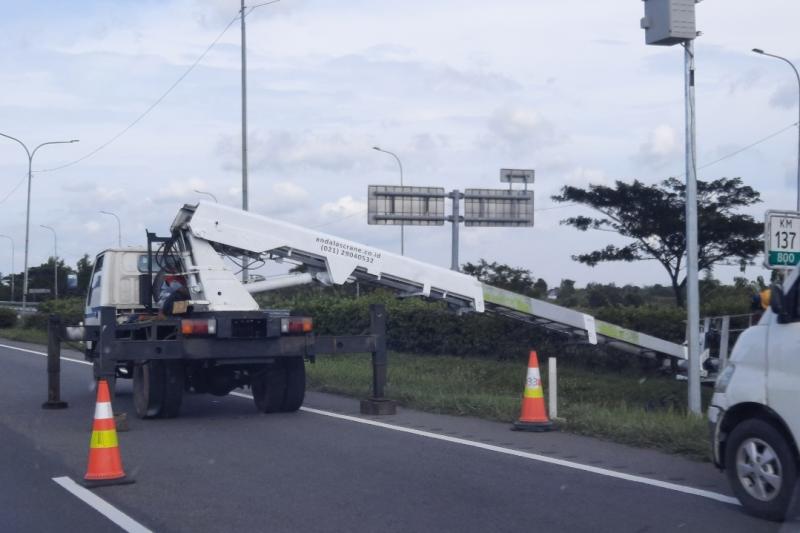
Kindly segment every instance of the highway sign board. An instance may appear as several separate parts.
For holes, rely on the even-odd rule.
[[[533,226],[533,191],[489,189],[466,189],[464,193],[465,208],[464,213],[465,226],[508,227]]]
[[[444,188],[438,187],[424,187],[369,185],[368,190],[368,225],[443,225],[445,221],[445,196]]]
[[[765,253],[764,266],[771,269],[788,269],[800,264],[800,213],[795,211],[782,211],[768,210],[765,216]]]
[[[533,169],[500,169],[500,181],[507,183],[534,183],[535,172]]]

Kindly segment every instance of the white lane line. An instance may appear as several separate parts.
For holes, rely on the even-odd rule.
[[[53,477],[53,481],[113,522],[125,531],[131,533],[153,533],[149,529],[137,522],[121,511],[95,494],[83,487],[79,485],[69,477],[64,476],[62,477]]]
[[[43,356],[47,356],[47,353],[23,348],[17,346],[2,344],[0,344],[0,348],[4,348]],[[79,360],[63,356],[61,356],[60,359],[66,361],[92,366],[92,363],[87,361]]]
[[[300,407],[303,411],[319,415],[419,436],[527,459],[597,474],[683,493],[698,496],[733,505],[740,505],[739,501],[733,497],[711,491],[611,470],[607,469],[522,451],[425,431],[399,426],[362,418],[306,407]],[[3,347],[41,355],[47,355],[42,352],[38,352],[7,345],[0,344]],[[230,395],[248,399],[252,399],[251,395],[232,391]],[[61,356],[63,360],[84,364],[92,364],[87,362]]]
[[[321,410],[302,406],[300,410],[310,413],[414,435],[513,456],[606,476],[706,498],[733,505],[740,505],[739,501],[733,497],[711,491],[611,470],[508,448],[450,436],[389,424],[368,419]],[[231,391],[230,395],[251,399],[251,395]]]

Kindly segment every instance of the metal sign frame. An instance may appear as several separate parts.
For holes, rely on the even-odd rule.
[[[787,270],[793,268],[800,263],[800,212],[796,211],[774,210],[767,210],[765,214],[764,255],[764,267],[768,269],[776,269]],[[787,245],[785,248],[787,251],[771,248],[773,228],[772,223],[772,218],[786,218],[796,221],[794,225],[778,227],[778,232],[783,233],[778,239],[784,238]],[[791,263],[772,263],[770,259],[772,254],[776,254],[776,259],[788,259]],[[790,229],[795,231],[786,231]]]
[[[464,222],[466,227],[532,227],[534,223],[534,216],[533,205],[534,195],[533,191],[493,189],[466,189],[463,196],[464,200]]]
[[[446,195],[443,187],[422,187],[383,185],[368,185],[368,225],[395,225],[440,226],[446,222],[445,208],[445,201]]]
[[[535,169],[512,169],[502,168],[500,171],[500,181],[504,183],[523,183],[525,184],[534,183],[535,177]]]

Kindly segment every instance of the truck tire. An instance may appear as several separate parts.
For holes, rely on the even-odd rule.
[[[164,386],[163,405],[160,415],[164,418],[173,418],[178,416],[181,407],[185,383],[185,366],[183,360],[168,360],[158,362],[164,365]]]
[[[251,386],[256,407],[259,412],[270,413],[281,411],[283,405],[287,383],[286,367],[279,362],[275,364],[267,366],[262,370],[254,374],[251,379]]]
[[[147,363],[134,366],[133,386],[134,406],[137,417],[144,419],[147,418],[154,418],[160,416],[163,408],[164,400],[164,386],[165,376],[164,367],[160,361],[151,361]]]
[[[283,360],[286,372],[286,390],[281,407],[281,411],[286,412],[292,412],[296,411],[302,406],[304,399],[306,385],[305,364],[303,357],[291,357]]]
[[[735,494],[747,511],[756,516],[775,521],[784,521],[796,487],[798,467],[794,452],[784,436],[775,426],[763,420],[757,419],[748,419],[738,424],[731,433],[726,445],[724,462],[727,476]]]

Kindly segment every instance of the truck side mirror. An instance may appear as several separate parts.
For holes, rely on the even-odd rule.
[[[785,315],[784,295],[781,287],[777,285],[772,285],[770,288],[770,303],[769,301],[770,309],[781,319]]]

